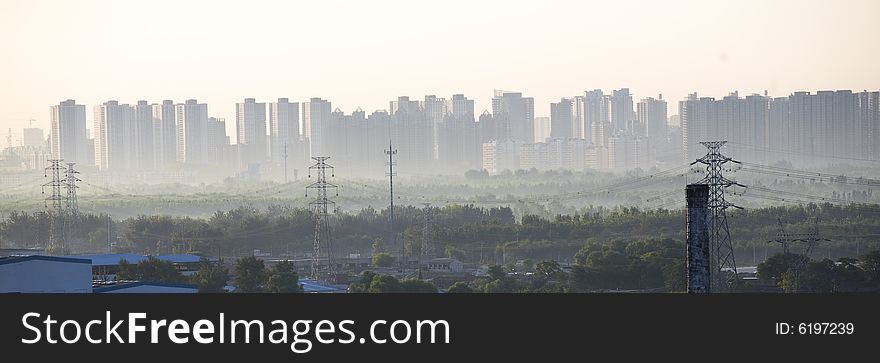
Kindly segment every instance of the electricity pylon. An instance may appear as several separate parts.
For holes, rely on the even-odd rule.
[[[397,165],[393,158],[397,153],[397,149],[393,149],[391,139],[389,139],[389,148],[383,152],[389,157],[386,163],[388,167],[386,174],[389,178],[389,198],[390,202],[389,211],[389,242],[395,247],[399,247],[398,262],[401,269],[405,274],[406,266],[406,262],[404,261],[405,253],[405,247],[402,243],[398,246],[398,240],[394,225],[395,221],[394,212],[393,178],[396,174],[393,167]]]
[[[709,194],[708,207],[710,214],[710,232],[711,266],[713,278],[711,282],[713,291],[732,291],[735,285],[737,274],[735,259],[728,226],[726,211],[729,207],[743,209],[725,200],[724,190],[731,186],[744,186],[723,176],[724,165],[730,162],[739,164],[740,162],[724,156],[719,149],[728,141],[699,142],[708,149],[708,153],[690,164],[700,163],[706,165],[706,176],[697,183],[709,185]]]
[[[63,254],[64,246],[63,223],[62,219],[64,210],[64,197],[62,196],[61,189],[64,184],[61,177],[61,174],[65,167],[61,165],[62,159],[48,159],[49,165],[45,169],[44,177],[49,177],[50,173],[52,180],[42,185],[42,193],[45,194],[45,187],[50,187],[50,196],[45,199],[46,201],[45,205],[48,210],[49,206],[47,202],[51,201],[52,206],[49,210],[50,226],[49,240],[46,246],[47,252],[53,252],[57,250]]]
[[[319,258],[323,248],[326,249],[327,261],[327,268],[328,276],[332,276],[333,270],[332,239],[329,220],[329,211],[335,211],[335,202],[329,199],[328,194],[328,189],[337,190],[337,186],[327,181],[326,171],[331,170],[331,177],[335,176],[332,166],[325,162],[331,157],[311,157],[317,162],[309,167],[309,179],[313,170],[316,172],[317,181],[307,186],[307,190],[306,197],[308,197],[308,190],[315,190],[317,197],[308,203],[315,220],[312,271],[312,277],[318,280]]]

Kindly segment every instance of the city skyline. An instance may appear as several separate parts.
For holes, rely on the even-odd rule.
[[[679,101],[694,91],[719,97],[733,91],[784,96],[803,90],[872,90],[880,83],[880,73],[871,68],[880,62],[880,49],[871,46],[870,15],[880,12],[878,2],[851,0],[844,6],[817,1],[740,2],[735,4],[686,1],[605,3],[557,2],[536,3],[521,8],[501,2],[449,3],[440,7],[401,6],[390,2],[323,2],[316,4],[259,3],[244,8],[225,4],[151,2],[149,6],[98,1],[86,3],[50,2],[4,2],[0,7],[0,47],[7,56],[0,60],[0,128],[23,128],[32,117],[36,127],[48,129],[46,106],[68,98],[92,106],[117,98],[121,102],[194,98],[214,106],[212,116],[226,119],[227,134],[235,136],[235,104],[250,96],[264,103],[283,96],[300,103],[314,97],[326,98],[343,111],[383,109],[393,95],[464,94],[474,99],[476,114],[490,108],[491,89],[519,90],[535,99],[535,117],[550,117],[549,104],[594,88],[609,90],[630,87],[634,101],[663,94],[665,99]],[[582,47],[571,47],[570,39],[575,33],[591,37]],[[165,52],[142,53],[137,45],[164,45]],[[165,25],[161,29],[145,26],[158,21]],[[677,114],[677,104],[671,104],[667,113]],[[95,122],[89,112],[86,124]],[[345,31],[332,26],[342,23]]]

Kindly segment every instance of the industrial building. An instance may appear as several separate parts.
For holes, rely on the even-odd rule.
[[[92,274],[91,261],[87,259],[49,256],[33,255],[29,256],[14,256],[0,258],[0,293],[92,293]]]

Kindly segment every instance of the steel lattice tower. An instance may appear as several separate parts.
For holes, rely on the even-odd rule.
[[[433,247],[431,242],[430,235],[432,219],[432,213],[433,211],[430,203],[424,203],[423,214],[423,219],[422,238],[420,250],[420,254],[422,257],[429,258],[433,255]]]
[[[803,258],[796,259],[793,272],[794,276],[794,285],[795,291],[799,290],[800,277],[810,259],[814,248],[821,241],[830,241],[830,239],[821,237],[818,230],[818,216],[813,221],[813,226],[808,233],[788,233],[785,231],[783,221],[778,218],[779,231],[774,240],[767,242],[774,243],[780,243],[783,248],[785,256],[789,257],[790,251],[790,244],[797,242],[805,243]]]
[[[307,191],[306,195],[308,198],[308,190],[314,190],[317,195],[313,200],[309,202],[309,207],[315,219],[315,224],[312,269],[312,275],[316,280],[318,277],[319,263],[322,247],[326,249],[327,261],[327,269],[328,275],[332,275],[333,271],[332,240],[330,232],[329,213],[335,210],[335,202],[329,199],[328,194],[328,189],[337,190],[337,186],[328,182],[326,174],[327,170],[331,170],[331,177],[335,176],[332,166],[325,162],[331,157],[311,157],[317,162],[309,167],[309,179],[313,170],[316,172],[317,181],[307,186]]]
[[[64,209],[64,198],[62,195],[61,189],[64,184],[61,174],[65,167],[61,165],[62,159],[51,159],[47,161],[51,164],[46,167],[44,177],[49,177],[50,173],[52,180],[42,185],[42,193],[45,193],[45,188],[49,186],[51,195],[45,199],[47,209],[49,200],[53,207],[49,210],[50,224],[50,233],[49,240],[47,244],[47,250],[58,248],[63,253],[64,244],[63,225],[62,221]]]
[[[421,273],[423,260],[431,257],[433,253],[432,246],[430,238],[431,220],[432,209],[430,203],[424,203],[423,214],[423,225],[421,239],[421,244],[419,254],[419,264],[418,269],[419,277],[421,280]]]
[[[393,167],[397,165],[393,158],[397,153],[397,149],[393,149],[391,140],[389,138],[389,148],[383,152],[389,157],[386,163],[388,167],[386,174],[389,178],[389,198],[390,202],[389,211],[389,241],[392,246],[398,247],[398,240],[394,225],[395,221],[394,212],[393,178],[396,174]],[[405,272],[406,264],[404,260],[405,252],[405,247],[403,243],[400,243],[399,250],[398,262],[402,270]]]
[[[740,162],[724,156],[719,149],[728,141],[711,141],[709,142],[699,142],[708,149],[708,154],[690,164],[703,163],[706,167],[706,176],[697,184],[705,184],[709,186],[709,197],[707,206],[709,210],[709,231],[711,259],[710,266],[713,277],[711,282],[713,291],[732,291],[737,278],[737,272],[734,253],[729,232],[726,210],[731,207],[742,209],[725,200],[724,189],[734,185],[745,187],[724,177],[723,172],[724,165],[730,162],[739,164]]]
[[[78,205],[76,193],[76,189],[80,188],[75,184],[81,180],[75,175],[81,173],[73,168],[76,163],[67,163],[65,177],[62,181],[67,191],[67,196],[65,202],[65,210],[69,216],[78,214]]]

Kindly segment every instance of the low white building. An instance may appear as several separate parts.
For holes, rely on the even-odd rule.
[[[92,293],[92,269],[91,260],[87,259],[34,255],[29,256],[16,256],[0,258],[0,293]]]
[[[457,259],[449,258],[436,258],[430,260],[425,263],[425,270],[433,272],[459,272],[463,271],[463,263]]]

